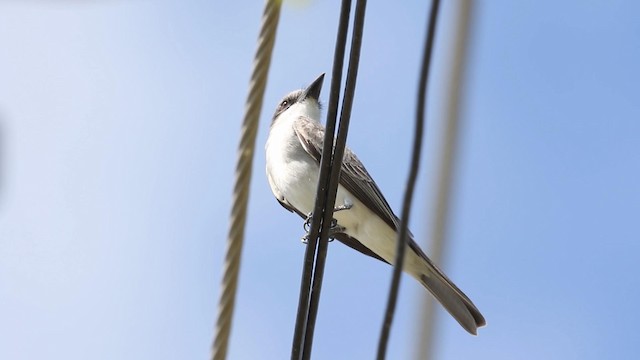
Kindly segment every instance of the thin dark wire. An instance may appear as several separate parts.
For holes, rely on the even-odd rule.
[[[385,360],[389,336],[396,306],[407,240],[408,226],[414,189],[419,167],[422,145],[422,141],[424,129],[424,117],[426,105],[426,91],[428,80],[437,16],[439,5],[439,0],[433,0],[430,11],[427,29],[426,39],[420,75],[417,98],[416,121],[411,163],[403,204],[401,223],[397,244],[395,262],[390,290],[385,315],[378,346],[377,360]]]
[[[335,204],[342,162],[345,149],[357,78],[366,8],[366,0],[358,0],[356,5],[349,62],[338,132],[334,149],[327,194],[327,204]],[[321,230],[315,267],[309,312],[306,329],[305,341],[302,360],[310,359],[320,297],[328,246],[328,226],[322,226]],[[324,213],[323,224],[330,224],[333,216],[333,206],[329,205]]]
[[[299,300],[291,356],[291,360],[300,360],[306,336],[306,326],[309,313],[309,302],[313,272],[313,268],[316,256],[316,249],[321,228],[321,219],[328,203],[326,195],[331,167],[331,153],[332,153],[341,83],[351,5],[351,0],[343,0],[340,15],[333,64],[331,85],[325,132],[324,143],[321,160],[319,178],[315,205],[311,223],[303,268],[303,273],[301,281]],[[333,212],[333,206],[330,206],[330,211]]]

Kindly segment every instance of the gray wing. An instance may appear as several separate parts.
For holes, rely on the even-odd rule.
[[[342,164],[342,169],[340,177],[340,184],[396,231],[400,223],[388,203],[362,163],[350,149],[346,147]],[[300,117],[294,124],[294,130],[298,137],[300,142],[305,150],[310,155],[320,164],[320,161],[324,137],[324,128],[318,123],[305,117]]]
[[[378,187],[362,163],[350,149],[346,147],[343,159],[339,183],[359,200],[388,224],[393,229],[397,231],[401,222],[394,213]],[[305,151],[319,164],[321,157],[325,129],[318,123],[306,117],[300,117],[294,124],[294,130]],[[364,246],[360,241],[345,234],[345,237],[335,237],[340,241],[360,252],[386,262],[380,257]],[[413,236],[409,231],[409,247],[422,257],[428,259],[426,255],[413,240]]]

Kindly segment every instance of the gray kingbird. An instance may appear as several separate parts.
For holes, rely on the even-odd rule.
[[[282,206],[306,219],[314,208],[325,128],[320,123],[320,106],[319,99],[324,77],[323,73],[305,89],[294,91],[284,97],[276,108],[266,145],[266,173],[272,192]],[[353,152],[347,148],[344,154],[336,200],[336,211],[333,216],[337,222],[332,224],[331,237],[360,252],[390,264],[394,263],[397,237],[400,221],[363,165]],[[485,326],[485,319],[469,298],[431,261],[410,236],[404,263],[403,270],[422,284],[468,332],[475,335],[478,327]]]

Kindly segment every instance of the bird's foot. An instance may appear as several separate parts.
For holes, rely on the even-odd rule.
[[[303,224],[303,228],[307,234],[308,234],[310,230],[311,222],[313,215],[313,213],[311,212],[309,213],[308,213]]]
[[[313,213],[311,212],[309,213],[308,213],[303,224],[303,228],[305,232],[305,234],[301,239],[302,244],[307,244],[309,239],[309,234]]]
[[[313,215],[312,211],[308,213],[303,224],[303,226],[304,230],[308,233],[310,229],[311,222]],[[333,212],[335,213],[340,211],[347,210],[351,209],[353,206],[353,204],[345,201],[346,202],[342,205],[335,207]],[[332,223],[332,227],[337,224],[337,220],[333,219]]]
[[[345,227],[338,225],[338,219],[333,218],[330,224],[330,227],[328,232],[329,242],[331,242],[335,239],[335,235],[343,232],[347,229]],[[309,213],[305,219],[303,227],[305,231],[305,235],[301,239],[301,243],[307,244],[309,240],[309,234],[311,221],[313,213]],[[334,210],[334,212],[349,209],[353,206],[349,205],[348,207],[342,208],[338,210]]]
[[[345,227],[338,225],[338,220],[334,218],[333,218],[331,222],[328,234],[330,242],[334,240],[336,234],[343,233],[346,229]],[[346,202],[342,205],[338,206],[334,208],[334,213],[345,210],[350,210],[353,206],[354,205],[350,202],[344,201]]]

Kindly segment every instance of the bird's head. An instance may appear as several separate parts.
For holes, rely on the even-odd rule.
[[[280,117],[285,114],[292,112],[298,113],[302,116],[306,116],[314,120],[319,121],[320,117],[320,105],[319,98],[322,87],[325,74],[323,73],[306,88],[294,91],[286,95],[280,102],[277,107],[273,117],[272,124]]]

